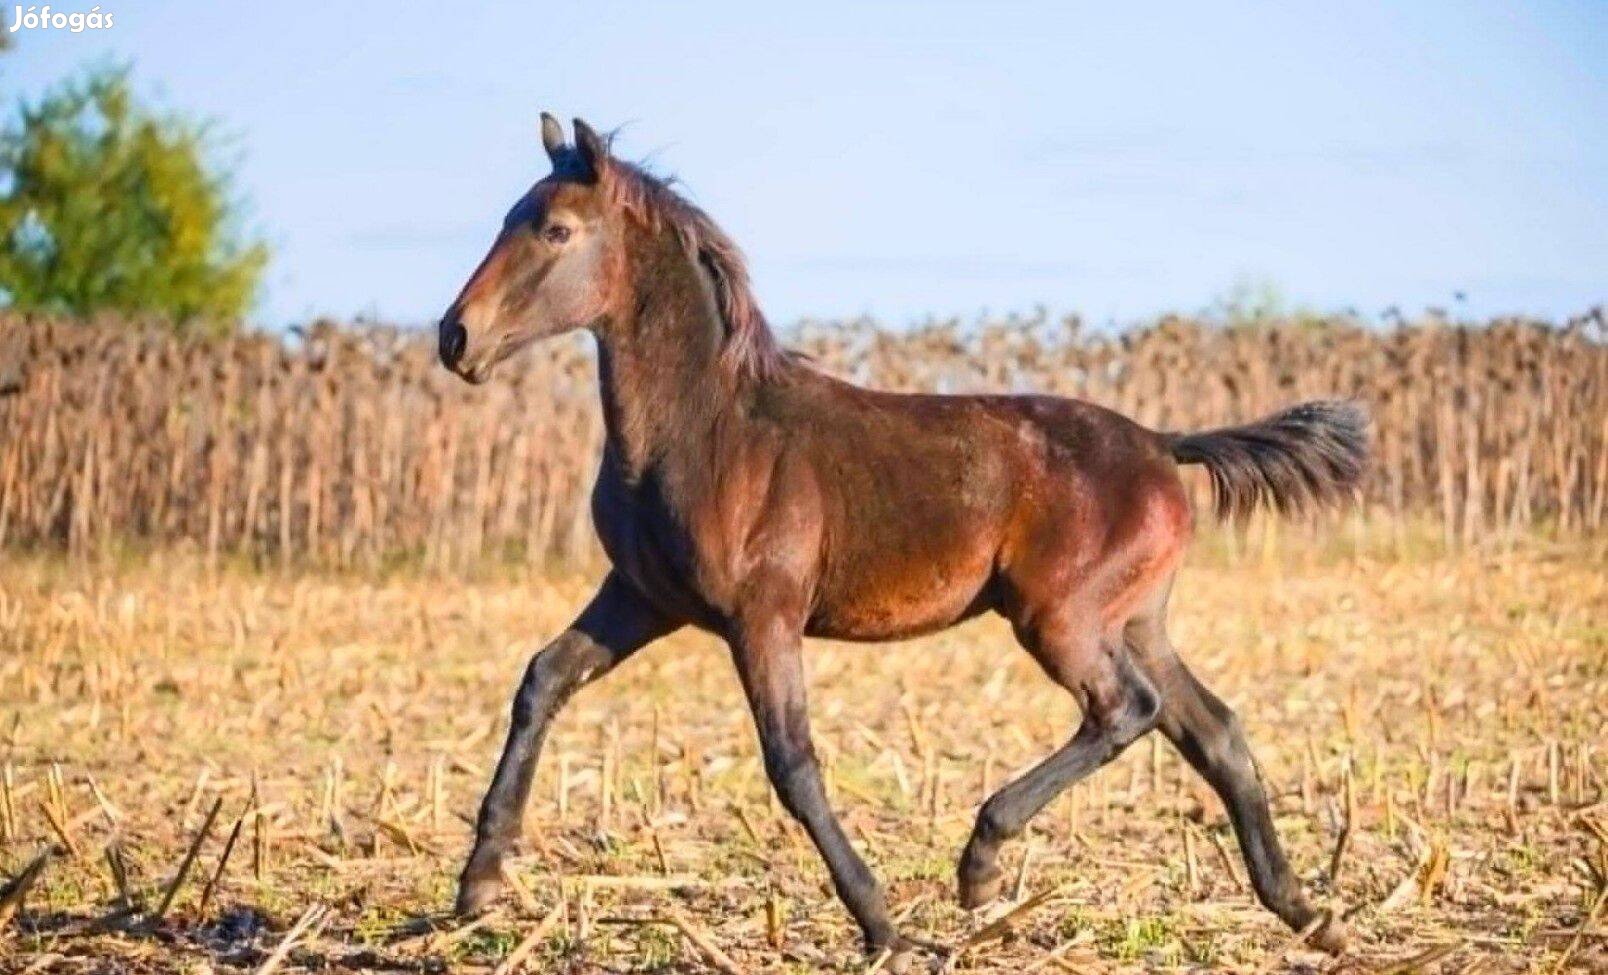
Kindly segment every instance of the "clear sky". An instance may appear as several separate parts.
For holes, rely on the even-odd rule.
[[[1274,283],[1290,304],[1322,309],[1447,306],[1475,316],[1513,311],[1562,317],[1608,298],[1608,2],[1101,3],[755,2],[261,3],[101,0],[116,26],[100,33],[18,33],[0,63],[0,97],[10,106],[99,57],[133,60],[137,86],[166,108],[215,117],[239,154],[238,184],[274,254],[257,319],[269,325],[363,312],[410,324],[433,321],[479,258],[507,207],[545,168],[536,128],[540,109],[621,130],[619,150],[670,174],[744,246],[771,319],[872,314],[893,325],[925,317],[1050,308],[1123,323],[1168,310],[1198,311],[1242,281]],[[62,0],[57,10],[88,10],[91,1]]]

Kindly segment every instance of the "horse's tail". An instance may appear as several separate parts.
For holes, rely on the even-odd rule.
[[[1247,425],[1187,434],[1162,434],[1175,460],[1182,464],[1201,463],[1208,469],[1218,517],[1243,517],[1264,504],[1284,513],[1312,505],[1337,501],[1350,494],[1362,476],[1367,458],[1367,412],[1358,404],[1346,401],[1318,401],[1299,404]]]

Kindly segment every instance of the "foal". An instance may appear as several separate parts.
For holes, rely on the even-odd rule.
[[[507,743],[479,813],[474,847],[461,876],[456,909],[473,913],[498,895],[502,862],[518,836],[537,757],[550,721],[567,698],[656,639],[689,624],[725,638],[757,725],[766,770],[782,804],[806,829],[871,951],[908,949],[889,916],[884,894],[830,809],[811,743],[800,649],[803,635],[880,642],[936,631],[990,610],[1008,618],[1021,645],[1081,706],[1082,722],[1065,745],[984,802],[958,869],[959,898],[968,908],[983,905],[1000,891],[999,849],[1057,795],[1158,726],[1222,797],[1261,902],[1295,930],[1320,921],[1313,942],[1337,951],[1345,941],[1340,921],[1318,916],[1285,860],[1253,761],[1233,713],[1192,675],[1167,639],[1164,623],[1169,587],[1191,535],[1192,515],[1176,465],[1204,464],[1221,514],[1340,498],[1357,482],[1365,457],[1365,416],[1352,405],[1329,402],[1304,404],[1246,426],[1189,434],[1157,433],[1096,405],[1054,397],[902,395],[862,389],[829,377],[781,350],[755,304],[739,249],[706,215],[646,173],[611,156],[606,141],[579,119],[572,147],[555,119],[544,114],[541,135],[553,168],[512,207],[489,252],[439,323],[442,363],[469,382],[482,382],[497,363],[533,340],[584,327],[596,337],[606,440],[592,503],[596,530],[613,568],[574,623],[531,659],[515,698]]]

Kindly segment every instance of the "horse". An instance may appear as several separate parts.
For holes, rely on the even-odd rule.
[[[657,639],[688,625],[725,639],[755,724],[764,768],[782,806],[808,832],[869,952],[907,961],[918,945],[898,932],[882,889],[831,811],[811,739],[800,643],[805,636],[872,642],[926,635],[990,611],[1004,616],[1021,646],[1078,704],[1082,718],[1064,745],[983,802],[956,869],[960,904],[975,910],[1000,894],[999,851],[1053,798],[1158,728],[1224,801],[1259,901],[1312,944],[1339,953],[1347,940],[1342,920],[1313,907],[1283,854],[1258,772],[1236,715],[1187,668],[1164,626],[1172,582],[1193,532],[1194,514],[1178,466],[1205,465],[1219,516],[1239,516],[1265,505],[1283,512],[1350,497],[1366,465],[1367,414],[1344,400],[1302,403],[1247,425],[1189,433],[1158,432],[1092,403],[1044,395],[903,395],[854,386],[781,347],[754,299],[742,252],[714,221],[660,178],[612,154],[611,140],[576,118],[572,145],[555,117],[543,113],[540,133],[552,169],[513,204],[487,253],[438,323],[439,361],[465,381],[483,383],[497,364],[534,341],[584,328],[595,337],[605,442],[591,503],[596,534],[612,567],[576,620],[530,659],[514,697],[506,743],[479,811],[472,849],[460,875],[455,910],[473,915],[499,896],[504,861],[519,836],[535,765],[550,722],[574,691],[603,677]]]

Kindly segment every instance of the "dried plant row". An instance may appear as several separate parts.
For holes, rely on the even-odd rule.
[[[0,315],[0,541],[92,553],[129,540],[190,543],[210,556],[239,555],[261,562],[371,566],[399,561],[448,568],[491,557],[544,565],[593,555],[587,501],[601,435],[590,350],[580,341],[542,345],[480,388],[466,387],[437,367],[429,335],[392,329],[318,326],[288,341],[259,334],[187,343],[159,330],[118,322],[88,323]],[[792,342],[827,370],[865,383],[898,390],[1037,391],[1094,399],[1159,428],[1191,429],[1246,419],[1298,399],[1339,394],[1367,403],[1375,418],[1376,464],[1364,491],[1368,505],[1397,519],[1430,515],[1449,544],[1543,527],[1565,534],[1598,532],[1608,515],[1608,326],[1599,310],[1561,326],[1511,319],[1468,328],[1431,319],[1383,330],[1339,320],[1228,328],[1175,319],[1119,335],[1089,334],[1076,321],[1014,318],[965,328],[951,321],[893,334],[862,322],[800,325]]]

